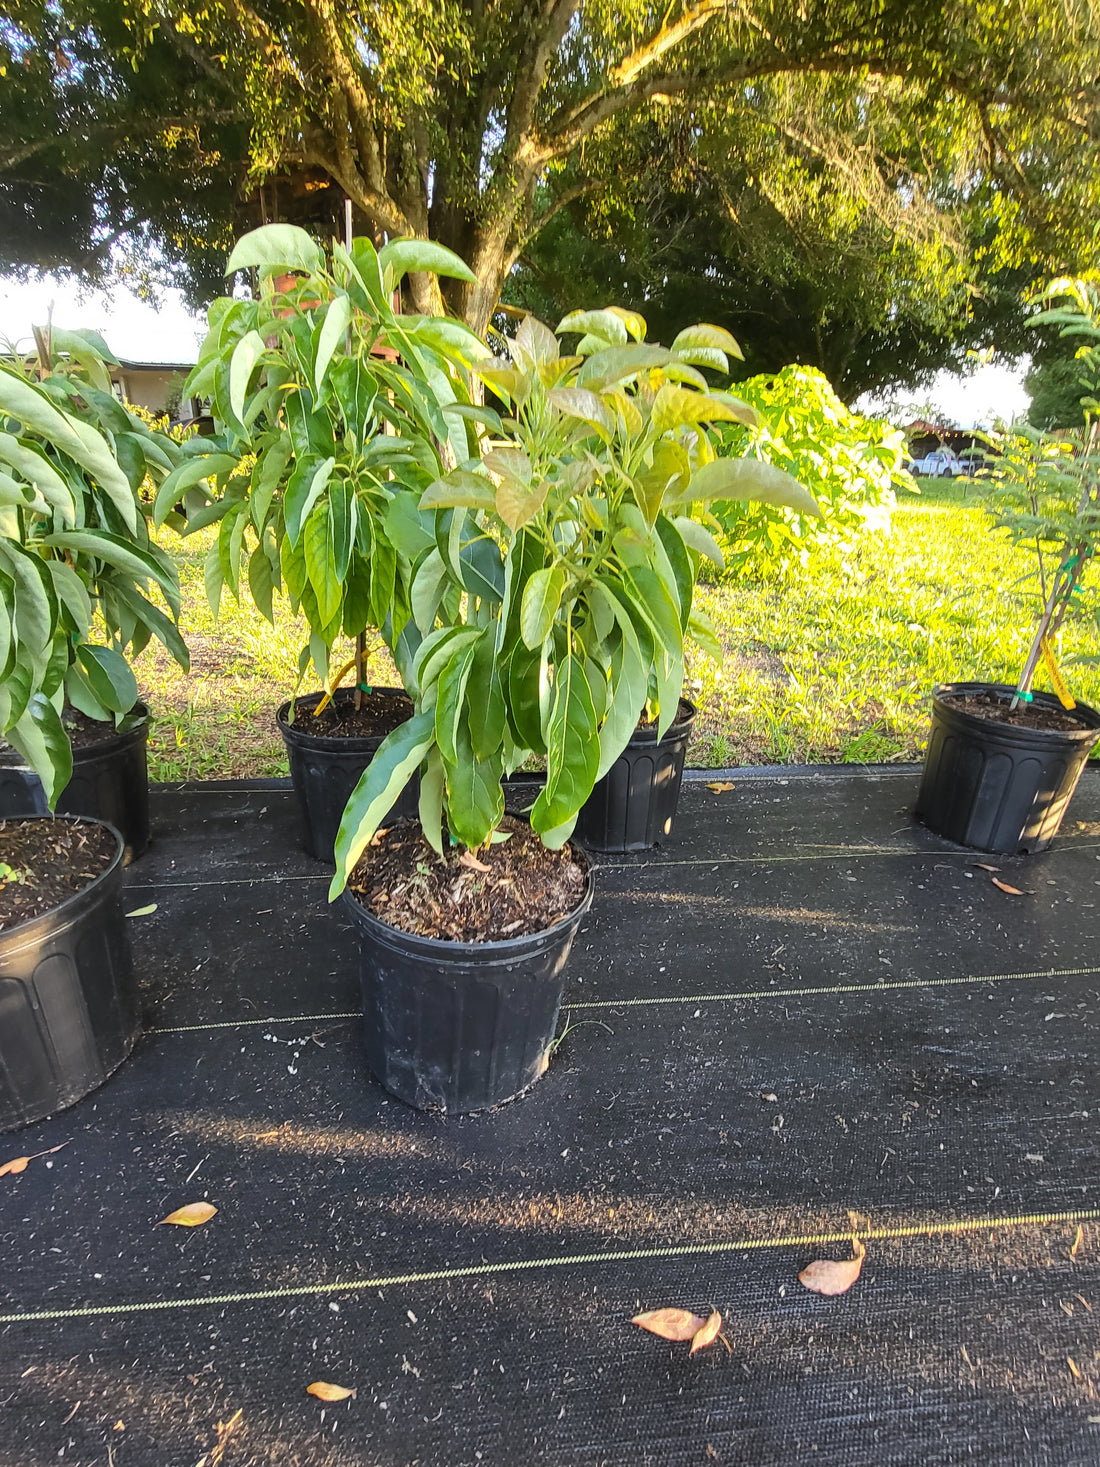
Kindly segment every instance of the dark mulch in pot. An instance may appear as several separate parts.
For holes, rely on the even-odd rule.
[[[1024,727],[1069,732],[1091,727],[1091,723],[1076,712],[1040,703],[1020,703],[1015,710],[1011,709],[1009,700],[992,693],[949,696],[943,699],[954,707],[979,718]]]
[[[400,823],[378,834],[352,873],[349,888],[362,905],[386,923],[412,933],[440,939],[476,943],[532,935],[553,926],[575,909],[585,889],[586,867],[569,844],[556,852],[545,848],[527,824],[506,816],[499,827],[510,839],[472,854],[457,846],[440,859],[413,822]]]
[[[62,722],[69,736],[71,747],[75,750],[90,748],[114,738],[120,731],[113,719],[105,720],[94,719],[71,707],[66,707],[62,715]],[[5,741],[0,740],[0,755],[6,763],[23,763],[22,756]],[[126,715],[130,719],[136,715]]]
[[[374,692],[363,694],[361,707],[356,711],[352,697],[336,698],[318,716],[299,699],[290,726],[297,731],[318,736],[341,738],[382,738],[414,714],[412,700],[403,694],[397,695]]]
[[[693,709],[690,703],[681,697],[679,701],[676,715],[670,727],[681,724],[692,715]],[[644,712],[637,726],[638,730],[647,730],[655,726],[657,719],[647,718]]]
[[[0,861],[14,874],[0,878],[0,930],[6,930],[49,911],[89,885],[109,867],[118,848],[114,836],[102,825],[90,822],[11,819],[0,823]]]

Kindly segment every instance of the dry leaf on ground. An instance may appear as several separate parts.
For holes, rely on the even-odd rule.
[[[722,781],[720,782],[707,782],[706,787],[710,790],[716,792],[727,792],[734,789],[734,783],[729,781]]]
[[[665,1339],[680,1342],[691,1340],[704,1328],[708,1321],[701,1317],[684,1309],[664,1308],[643,1313],[634,1317],[631,1322],[643,1329]]]
[[[1016,895],[1034,894],[1033,892],[1025,891],[1000,880],[996,877],[992,877],[992,884],[1007,894]]]
[[[53,1154],[60,1150],[70,1143],[66,1142],[54,1147],[26,1156],[17,1157],[0,1166],[0,1177],[8,1175],[17,1175],[26,1171],[30,1161],[40,1157]]]
[[[307,1386],[306,1391],[310,1394],[325,1402],[337,1402],[356,1396],[356,1390],[321,1381],[316,1381]]]
[[[713,1311],[702,1326],[693,1337],[690,1351],[691,1355],[711,1344],[718,1338],[721,1330],[722,1318],[720,1311]]]
[[[202,1225],[216,1215],[218,1208],[207,1202],[196,1202],[180,1208],[161,1220],[159,1225],[170,1224],[191,1227]]]
[[[490,865],[482,862],[475,857],[469,850],[465,850],[458,859],[460,864],[481,873],[487,873],[492,869]]]
[[[1001,868],[997,866],[981,862],[974,862],[973,864],[976,868],[991,872],[998,872]]]
[[[155,902],[130,911],[125,914],[127,918],[135,918],[150,915],[156,912],[159,904]]]
[[[826,1296],[834,1296],[846,1292],[859,1277],[866,1250],[857,1237],[853,1242],[853,1259],[844,1261],[816,1260],[798,1274],[799,1281],[808,1289]]]
[[[1069,1253],[1070,1260],[1075,1260],[1083,1240],[1083,1225],[1079,1224],[1076,1233],[1075,1238]]]

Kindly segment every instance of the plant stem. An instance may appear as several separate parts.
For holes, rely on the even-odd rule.
[[[356,641],[354,708],[357,713],[362,707],[363,685],[366,680],[368,661],[366,633],[364,631],[357,634]]]

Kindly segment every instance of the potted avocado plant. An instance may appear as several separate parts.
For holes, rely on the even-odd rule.
[[[1033,320],[1061,324],[1064,332],[1085,337],[1086,344],[1079,354],[1086,421],[1083,430],[1055,437],[1022,427],[995,439],[997,454],[977,483],[986,487],[993,524],[1034,555],[1030,600],[1038,612],[1025,661],[1015,685],[962,681],[934,690],[932,724],[917,804],[917,815],[935,832],[962,845],[1005,854],[1027,854],[1045,849],[1054,838],[1089,754],[1100,735],[1100,713],[1072,697],[1056,659],[1056,637],[1069,618],[1096,614],[1100,529],[1100,402],[1100,336],[1100,298],[1084,281],[1056,281],[1049,294],[1072,294],[1073,304],[1041,313]],[[1034,680],[1043,668],[1055,692],[1035,691]]]
[[[173,564],[149,539],[139,491],[146,477],[160,478],[175,465],[179,447],[150,429],[109,396],[108,350],[95,335],[47,329],[36,333],[37,357],[13,355],[0,366],[0,734],[7,745],[0,775],[0,1131],[38,1120],[82,1098],[123,1062],[137,1039],[139,1016],[127,932],[121,906],[121,865],[144,848],[148,831],[145,744],[147,718],[128,659],[156,635],[186,668],[188,656],[177,627],[179,588]],[[165,610],[149,599],[159,591]]]
[[[156,498],[155,518],[189,534],[217,522],[219,531],[206,559],[206,587],[216,615],[224,589],[239,597],[245,585],[261,614],[273,621],[273,595],[281,589],[309,628],[299,661],[300,678],[312,667],[322,689],[283,703],[276,714],[301,810],[305,849],[331,862],[336,831],[348,796],[385,734],[412,713],[412,703],[401,689],[374,687],[369,667],[371,646],[387,645],[399,663],[410,656],[419,638],[412,616],[412,560],[434,544],[431,521],[416,506],[428,484],[476,450],[477,408],[470,402],[466,368],[489,349],[456,321],[402,314],[395,305],[402,279],[409,269],[473,279],[459,257],[429,242],[400,239],[377,251],[366,238],[333,244],[330,258],[303,229],[281,224],[259,228],[238,241],[226,271],[254,270],[260,284],[255,299],[222,298],[210,306],[208,334],[184,391],[212,399],[217,431],[203,457],[190,460],[164,481]],[[334,658],[334,647],[349,638],[353,656]]]
[[[0,653],[4,669],[0,692],[0,815],[57,810],[109,820],[123,833],[126,861],[142,854],[148,842],[148,798],[145,750],[149,718],[129,662],[156,636],[185,670],[189,655],[178,628],[179,582],[174,561],[151,541],[140,491],[147,479],[155,485],[174,469],[186,450],[132,414],[112,396],[108,368],[115,360],[97,335],[48,327],[35,331],[37,352],[29,357],[14,352],[0,362]]]
[[[593,874],[583,853],[568,842],[583,807],[632,740],[646,708],[659,741],[681,715],[685,639],[717,652],[713,628],[691,603],[701,557],[721,558],[709,530],[690,510],[714,498],[750,497],[814,512],[813,497],[785,473],[757,461],[716,459],[705,426],[748,412],[735,398],[711,390],[689,357],[717,366],[725,338],[712,327],[694,327],[668,349],[645,343],[645,324],[636,313],[615,310],[569,315],[558,330],[583,333],[574,353],[563,355],[555,332],[527,317],[503,360],[475,363],[474,371],[507,407],[504,415],[485,414],[489,432],[479,457],[442,474],[420,497],[419,511],[434,518],[433,542],[413,569],[412,602],[423,640],[403,671],[415,714],[385,740],[351,796],[338,833],[331,899],[342,894],[360,933],[369,1065],[386,1089],[412,1104],[454,1113],[484,1109],[521,1093],[543,1073],[550,1053],[570,944],[592,896]],[[532,753],[546,757],[547,777],[525,823],[506,817],[502,781]],[[419,825],[383,823],[400,790],[419,772]],[[428,614],[454,590],[443,626],[432,626]]]

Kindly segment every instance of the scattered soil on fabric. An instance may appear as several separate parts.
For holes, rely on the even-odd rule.
[[[411,699],[405,693],[376,690],[363,696],[360,710],[354,709],[354,690],[342,690],[326,707],[320,715],[315,715],[313,709],[321,695],[315,695],[312,704],[298,698],[295,709],[295,717],[289,725],[297,731],[318,736],[337,738],[383,738],[411,716],[414,710]]]
[[[675,727],[682,724],[691,717],[694,711],[693,705],[681,697],[679,701],[676,715],[670,727]],[[644,712],[637,726],[638,730],[647,730],[655,726],[657,719],[647,719]]]
[[[363,906],[387,924],[418,935],[461,942],[496,941],[535,934],[552,926],[575,910],[584,893],[588,863],[570,844],[555,852],[545,848],[527,824],[506,815],[499,829],[510,838],[482,849],[472,858],[490,869],[482,872],[463,860],[464,848],[456,847],[440,858],[431,848],[415,822],[403,822],[378,833],[352,873],[348,887]]]
[[[110,866],[118,846],[113,834],[98,823],[42,819],[27,820],[11,819],[0,822],[0,862],[11,871],[0,878],[0,930],[6,930],[55,908],[71,896],[87,887]]]
[[[1073,732],[1092,727],[1089,721],[1074,711],[1037,702],[1019,704],[1015,710],[1010,708],[1010,699],[991,693],[952,696],[945,699],[951,706],[979,718],[1024,727],[1065,732]]]

